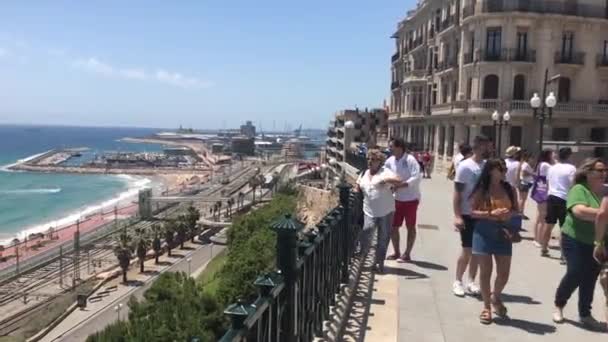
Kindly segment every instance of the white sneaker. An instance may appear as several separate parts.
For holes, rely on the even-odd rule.
[[[559,324],[564,322],[563,310],[561,309],[556,309],[556,310],[553,315],[553,322],[557,323]]]
[[[478,285],[473,282],[472,282],[467,285],[467,292],[469,295],[478,296],[480,295],[481,291]]]
[[[463,285],[462,282],[457,280],[453,284],[453,291],[454,295],[460,297],[464,297],[465,295],[465,290]]]
[[[606,325],[598,321],[590,315],[586,317],[580,317],[579,321],[584,325],[587,329],[595,331],[603,331],[606,329]]]
[[[540,248],[543,246],[537,241],[533,241],[533,245],[538,248]]]

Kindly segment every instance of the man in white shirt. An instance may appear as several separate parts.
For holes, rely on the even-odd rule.
[[[548,246],[554,226],[558,221],[561,228],[565,220],[567,212],[566,202],[568,192],[573,184],[576,171],[576,167],[569,162],[572,152],[570,148],[566,147],[560,149],[558,153],[558,162],[550,167],[547,174],[548,193],[547,204],[547,214],[545,220],[545,226],[544,231],[541,237],[541,256],[549,256]]]
[[[507,169],[505,179],[514,189],[517,189],[519,185],[520,156],[521,148],[516,146],[511,146],[507,148],[505,155],[506,157],[505,162]]]
[[[391,142],[392,156],[385,163],[385,167],[395,173],[404,182],[394,187],[395,209],[391,239],[395,253],[387,258],[390,260],[398,259],[397,262],[406,262],[411,260],[411,254],[416,238],[416,223],[417,213],[420,197],[419,185],[422,177],[420,169],[419,163],[414,156],[406,152],[406,147],[405,142],[401,139],[395,139]],[[404,220],[407,228],[407,244],[405,252],[401,256],[399,240],[400,241],[399,229],[403,224]]]
[[[473,295],[480,295],[480,289],[474,282],[477,272],[478,264],[476,259],[472,255],[473,233],[476,221],[471,215],[472,210],[471,208],[470,197],[485,165],[485,161],[490,155],[491,142],[486,136],[478,136],[474,138],[473,149],[473,155],[459,163],[454,181],[453,209],[454,213],[454,225],[460,234],[462,250],[457,262],[456,271],[456,279],[453,285],[453,293],[457,296],[464,297],[467,292]],[[468,266],[469,280],[465,288],[463,281],[463,277]]]

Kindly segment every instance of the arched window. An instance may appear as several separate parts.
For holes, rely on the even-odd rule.
[[[569,102],[570,100],[570,79],[566,77],[561,77],[560,79],[559,77],[558,94],[558,102]]]
[[[484,79],[483,90],[483,94],[482,98],[485,99],[498,99],[499,81],[499,79],[497,75],[491,74],[492,75],[487,75]]]
[[[516,100],[525,100],[525,76],[520,74],[515,76],[513,86],[513,99]]]

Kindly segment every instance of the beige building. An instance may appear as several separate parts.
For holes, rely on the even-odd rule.
[[[326,153],[327,159],[335,158],[339,162],[345,161],[349,152],[353,152],[356,149],[357,145],[366,144],[371,147],[379,146],[385,148],[388,144],[388,112],[384,109],[361,110],[357,109],[349,109],[336,112],[334,120],[330,121],[327,134]]]
[[[535,92],[542,97],[545,69],[553,81],[547,86],[547,94],[554,92],[558,102],[544,128],[545,141],[572,141],[605,142],[608,123],[608,13],[607,0],[427,0],[419,3],[398,26],[395,35],[396,51],[392,58],[392,73],[389,133],[390,137],[401,137],[416,144],[419,149],[432,150],[439,160],[449,160],[456,150],[459,142],[468,142],[476,135],[481,133],[496,139],[499,132],[492,119],[492,113],[497,110],[501,118],[507,110],[510,114],[509,124],[502,128],[501,146],[519,145],[536,153],[538,146],[539,120],[533,118],[530,100]],[[603,154],[604,149],[598,148],[590,153]]]

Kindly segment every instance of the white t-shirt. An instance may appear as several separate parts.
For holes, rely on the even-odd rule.
[[[550,167],[547,176],[547,181],[549,189],[547,194],[550,195],[555,196],[565,200],[567,199],[567,194],[573,184],[576,171],[576,167],[574,165],[567,163],[561,163],[559,162],[554,165]]]
[[[534,177],[533,175],[534,171],[532,167],[531,167],[529,163],[524,161],[522,164],[520,176],[523,182],[530,184],[534,182]]]
[[[453,159],[454,168],[456,169],[461,161],[465,158],[464,157],[461,153],[458,153]]]
[[[516,187],[518,186],[518,173],[520,165],[520,162],[516,160],[511,158],[508,158],[504,160],[507,168],[505,179],[511,186]]]
[[[384,167],[392,171],[403,180],[408,183],[408,186],[397,189],[394,194],[395,201],[412,201],[420,199],[420,191],[419,184],[421,180],[420,165],[414,156],[410,154],[404,154],[400,159],[396,159],[396,157],[392,156],[386,160]]]
[[[483,168],[485,164],[485,160],[479,163],[478,163],[472,158],[467,158],[460,163],[456,171],[454,182],[464,184],[464,188],[461,194],[461,215],[470,215],[472,211],[470,197],[477,182],[481,174]]]
[[[370,217],[384,217],[395,210],[395,203],[390,185],[382,182],[388,177],[395,177],[395,174],[390,170],[384,167],[382,167],[373,177],[368,169],[358,178],[357,183],[363,193],[363,210],[364,214]]]
[[[546,162],[541,162],[540,166],[539,167],[539,171],[538,175],[540,176],[544,176],[546,177],[551,166],[551,164]]]

